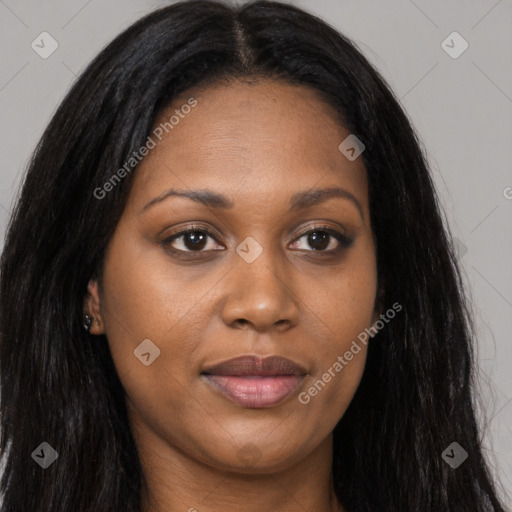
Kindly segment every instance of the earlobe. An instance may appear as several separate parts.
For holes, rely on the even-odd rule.
[[[97,279],[90,279],[88,286],[88,292],[84,304],[84,318],[86,314],[91,318],[90,322],[90,327],[88,328],[88,332],[95,335],[100,335],[105,333],[103,318],[101,311],[101,301]]]

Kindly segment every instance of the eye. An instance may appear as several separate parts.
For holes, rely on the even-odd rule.
[[[214,235],[204,228],[192,226],[173,235],[162,242],[163,247],[170,246],[173,251],[180,252],[205,252],[209,250],[219,250],[212,247],[216,244],[208,243],[208,238],[216,242]]]
[[[304,250],[311,252],[318,252],[326,254],[330,254],[338,252],[351,246],[354,239],[327,226],[317,226],[304,233],[293,242],[293,249]],[[162,246],[171,248],[169,249],[176,253],[196,253],[198,254],[212,250],[220,250],[215,247],[216,238],[208,229],[197,226],[191,226],[175,234],[162,241]],[[312,251],[306,247],[308,245],[313,249]]]
[[[294,241],[295,249],[308,250],[306,245],[312,247],[314,252],[330,253],[334,253],[351,246],[353,242],[353,238],[350,238],[344,234],[326,226],[317,226],[309,230]],[[304,242],[298,243],[304,238]]]

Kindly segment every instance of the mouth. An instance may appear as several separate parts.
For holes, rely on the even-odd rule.
[[[228,360],[214,366],[204,369],[200,375],[217,391],[236,405],[247,408],[265,408],[274,406],[284,401],[297,390],[302,383],[307,372],[304,368],[289,359],[279,356],[271,356],[264,358],[248,355]]]

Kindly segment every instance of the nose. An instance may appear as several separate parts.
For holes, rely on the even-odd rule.
[[[284,265],[277,265],[276,256],[265,250],[253,263],[248,263],[241,258],[235,257],[235,268],[228,274],[227,278],[229,283],[226,290],[227,298],[223,304],[222,317],[225,324],[231,327],[241,329],[251,328],[259,332],[272,331],[283,332],[297,325],[299,316],[298,298],[294,289],[291,277],[291,270],[284,270]],[[289,269],[293,269],[292,264]]]

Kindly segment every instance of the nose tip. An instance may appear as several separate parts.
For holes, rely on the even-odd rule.
[[[295,296],[283,278],[267,264],[270,254],[259,256],[263,259],[248,265],[245,261],[240,261],[242,271],[232,274],[228,287],[228,299],[224,302],[223,312],[224,322],[233,327],[245,329],[251,325],[255,330],[262,331],[271,328],[280,332],[287,330],[298,321],[298,308],[295,300]]]

